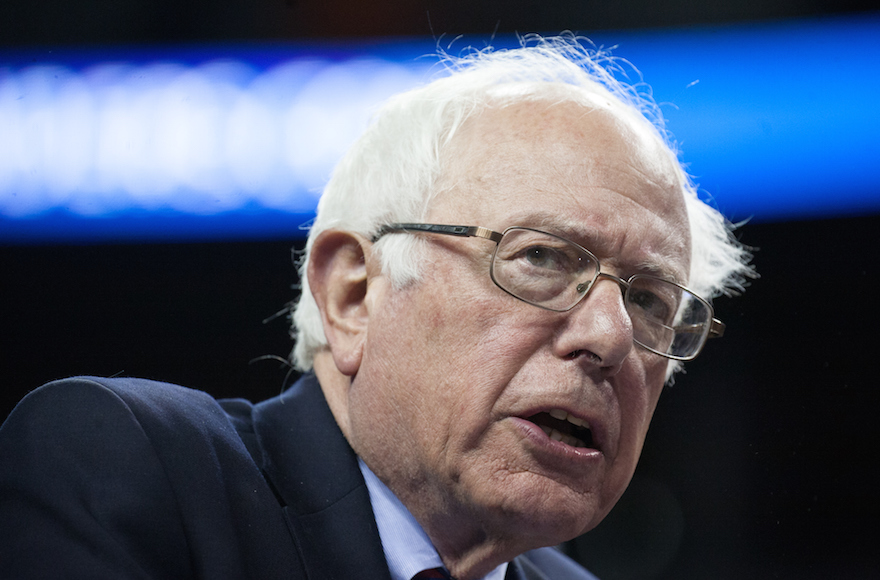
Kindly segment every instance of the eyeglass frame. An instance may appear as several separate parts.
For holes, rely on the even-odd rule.
[[[527,230],[557,238],[571,244],[582,251],[596,263],[596,273],[590,285],[575,303],[563,310],[554,309],[530,301],[515,294],[500,284],[495,278],[494,267],[490,267],[490,277],[495,285],[509,295],[523,302],[542,309],[555,312],[568,312],[585,299],[600,278],[605,278],[617,283],[625,295],[634,278],[644,278],[655,279],[673,285],[695,297],[709,310],[709,329],[701,343],[692,355],[685,357],[672,355],[648,346],[633,338],[633,342],[643,348],[662,357],[683,362],[695,359],[701,352],[709,338],[719,338],[723,336],[726,326],[722,321],[714,317],[714,309],[710,302],[680,283],[651,275],[636,274],[625,280],[617,276],[602,272],[600,260],[590,251],[577,243],[555,234],[524,226],[510,226],[501,233],[481,226],[471,226],[417,223],[390,223],[382,226],[370,241],[374,243],[387,234],[413,232],[430,233],[463,237],[474,237],[486,239],[495,242],[496,250],[504,236],[511,230]],[[493,253],[492,265],[497,254]]]

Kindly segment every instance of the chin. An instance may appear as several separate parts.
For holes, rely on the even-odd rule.
[[[573,539],[591,530],[602,521],[611,508],[598,505],[590,498],[585,501],[583,497],[577,498],[581,501],[573,500],[568,493],[554,499],[547,494],[540,498],[532,497],[521,497],[516,500],[516,508],[512,510],[505,510],[505,518],[504,527],[509,531],[513,531],[533,540],[533,547],[552,546]]]
[[[515,526],[517,530],[527,531],[522,539],[527,538],[528,549],[535,549],[541,547],[554,546],[576,538],[593,529],[598,522],[586,521],[579,519],[571,519],[563,520],[543,518],[532,518],[530,522],[519,526]]]

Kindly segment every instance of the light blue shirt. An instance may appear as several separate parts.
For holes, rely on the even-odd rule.
[[[381,541],[391,574],[392,580],[411,580],[414,575],[423,570],[443,567],[442,561],[426,533],[408,510],[366,465],[360,458],[359,465],[367,486]],[[504,563],[485,576],[482,580],[504,580],[508,564]]]

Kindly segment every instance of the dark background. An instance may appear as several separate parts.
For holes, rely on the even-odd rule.
[[[498,32],[559,32],[563,30],[587,31],[617,28],[642,28],[726,23],[859,12],[880,9],[878,1],[852,0],[745,0],[737,1],[703,0],[276,0],[4,0],[0,5],[0,42],[6,45],[205,41],[222,40],[287,39],[400,35],[448,35]]]
[[[876,254],[880,215],[745,225],[738,235],[756,249],[754,261],[761,275],[742,297],[716,300],[719,316],[729,324],[726,338],[713,342],[662,397],[637,476],[615,512],[601,526],[569,548],[604,579],[807,578],[878,578],[878,437],[872,430],[880,408],[875,370],[880,322],[876,309],[880,274]],[[177,382],[221,396],[269,397],[282,390],[287,369],[275,360],[251,361],[265,355],[287,356],[291,347],[285,316],[263,323],[295,296],[291,249],[302,241],[286,240],[212,243],[0,246],[0,418],[30,389],[52,379],[76,374],[133,375]],[[880,6],[849,1],[698,2],[694,0],[552,1],[385,0],[374,2],[311,0],[150,1],[144,0],[6,1],[0,4],[0,47],[40,46],[417,35],[574,30],[589,35],[590,30],[729,23],[858,12]]]

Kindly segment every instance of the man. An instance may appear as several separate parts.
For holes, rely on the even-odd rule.
[[[704,297],[739,287],[748,270],[745,251],[732,240],[721,215],[701,203],[662,134],[644,115],[660,119],[652,106],[615,80],[573,39],[555,39],[514,51],[471,55],[449,76],[391,100],[338,166],[321,199],[301,270],[305,290],[295,312],[296,365],[307,374],[284,395],[261,404],[214,400],[203,393],[135,379],[75,379],[46,386],[25,399],[0,431],[0,556],[13,577],[262,578],[412,578],[426,568],[461,580],[593,577],[550,547],[593,529],[612,508],[632,476],[661,389],[681,362],[696,357],[707,338],[724,330]]]

